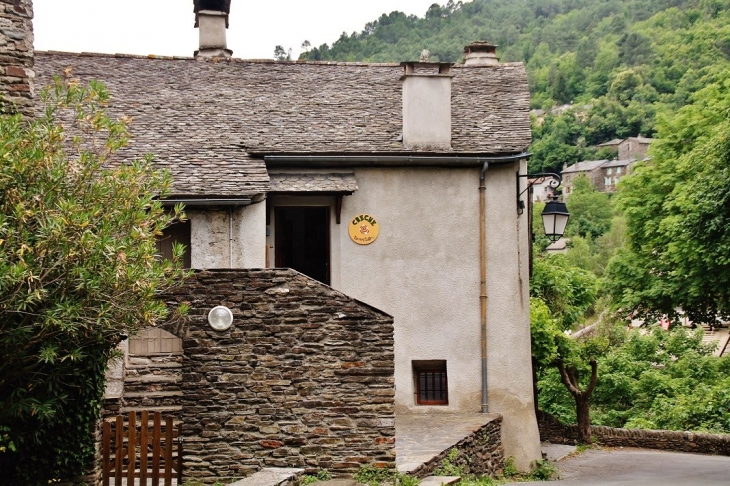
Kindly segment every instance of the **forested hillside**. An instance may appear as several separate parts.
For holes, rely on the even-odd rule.
[[[721,70],[730,64],[730,0],[476,0],[466,3],[450,1],[445,6],[432,5],[422,18],[393,12],[367,24],[362,32],[342,35],[335,43],[314,48],[301,55],[303,59],[386,62],[417,59],[422,49],[429,49],[432,60],[460,62],[465,44],[475,40],[487,40],[501,45],[498,51],[502,61],[521,61],[526,63],[534,111],[531,171],[559,170],[563,163],[604,156],[590,147],[617,137],[654,135],[657,117],[673,112],[688,102],[692,94],[707,84],[719,81]]]

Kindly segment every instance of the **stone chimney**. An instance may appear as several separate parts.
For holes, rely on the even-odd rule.
[[[196,17],[195,27],[199,29],[199,50],[194,52],[195,58],[204,58],[221,57],[230,58],[233,52],[227,48],[226,31],[228,27],[228,19],[230,11],[230,0],[194,0],[194,10]]]
[[[406,62],[401,64],[404,68],[404,74],[401,78],[402,84],[403,114],[403,142],[406,148],[427,150],[431,149],[440,150],[451,148],[451,86],[453,74],[451,74],[452,63],[434,63]]]
[[[467,66],[476,66],[493,65],[499,63],[499,59],[496,54],[496,48],[499,46],[483,41],[478,41],[467,45],[464,49],[464,55],[463,64]]]
[[[32,24],[33,12],[32,0],[4,0],[0,5],[0,93],[5,101],[3,109],[10,111],[17,111],[29,116],[33,114],[33,85],[34,73],[33,28]]]

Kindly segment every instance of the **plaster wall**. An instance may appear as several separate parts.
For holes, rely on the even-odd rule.
[[[442,75],[414,75],[407,75],[403,82],[403,140],[406,147],[419,146],[427,146],[437,148],[450,148],[451,144],[451,77]]]
[[[476,169],[371,168],[355,170],[360,190],[343,199],[342,222],[335,233],[340,241],[341,258],[333,263],[333,273],[339,273],[341,291],[389,313],[395,317],[396,367],[396,405],[399,412],[478,412],[480,402],[480,358],[478,220],[478,173]],[[447,360],[449,406],[421,406],[416,404],[412,360]],[[370,245],[359,245],[350,240],[348,228],[353,218],[360,214],[371,214],[380,224],[379,238]]]
[[[394,316],[396,407],[397,413],[478,413],[481,405],[481,373],[479,287],[479,168],[362,168],[354,170],[360,190],[343,198],[340,226],[334,222],[334,197],[273,197],[272,205],[322,205],[331,207],[331,268],[332,286]],[[529,323],[529,242],[526,213],[518,217],[516,208],[515,175],[519,165],[515,163],[494,165],[488,172],[486,195],[488,316],[487,325],[488,343],[489,411],[504,415],[503,442],[506,456],[514,456],[519,468],[528,469],[532,461],[541,458],[538,430],[533,407]],[[412,360],[447,360],[449,406],[422,406],[416,404]],[[379,239],[366,247],[350,241],[348,227],[354,216],[369,213],[380,225]],[[268,241],[273,262],[275,224],[272,217]]]
[[[532,388],[529,307],[529,244],[527,211],[519,217],[516,210],[515,175],[518,167],[516,162],[490,168],[487,174],[486,197],[487,258],[486,262],[488,307],[487,324],[487,353],[489,412],[503,414],[502,439],[506,456],[514,456],[518,469],[527,470],[531,462],[541,458],[539,433],[535,416]],[[526,162],[522,162],[521,173],[526,173]],[[520,190],[524,189],[526,179],[522,178]]]
[[[212,210],[186,209],[186,213],[190,220],[191,228],[191,267],[198,269],[229,268],[265,268],[265,249],[266,245],[265,226],[265,202],[244,207],[232,208],[230,212],[226,209]]]
[[[227,15],[222,12],[204,10],[199,12],[198,16],[199,30],[199,44],[201,48],[227,48],[226,35],[226,21]]]

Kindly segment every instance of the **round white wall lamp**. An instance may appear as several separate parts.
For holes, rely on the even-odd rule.
[[[217,331],[225,331],[231,327],[233,320],[233,315],[231,310],[224,306],[216,306],[209,312],[208,317],[209,326]]]

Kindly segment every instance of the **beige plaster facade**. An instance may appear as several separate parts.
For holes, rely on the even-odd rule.
[[[190,221],[191,233],[191,267],[198,269],[227,268],[262,268],[266,266],[265,254],[265,203],[259,203],[248,206],[225,209],[204,210],[191,208],[185,210]]]
[[[479,290],[479,168],[421,168],[359,168],[354,170],[359,190],[342,200],[341,225],[335,222],[335,196],[271,196],[270,206],[325,206],[330,208],[331,283],[334,288],[387,312],[395,317],[396,406],[399,413],[479,413],[481,406],[481,372]],[[489,411],[504,415],[503,440],[506,455],[515,457],[518,467],[524,469],[541,456],[532,395],[528,283],[529,253],[526,215],[518,216],[516,208],[515,179],[518,162],[491,166],[486,179],[488,384]],[[449,400],[448,405],[428,406],[416,405],[413,361],[446,360]],[[379,238],[370,245],[359,245],[350,240],[348,228],[354,216],[368,213],[376,218],[380,226]],[[276,244],[275,213],[272,209],[267,245],[270,251],[269,260],[273,263]]]

